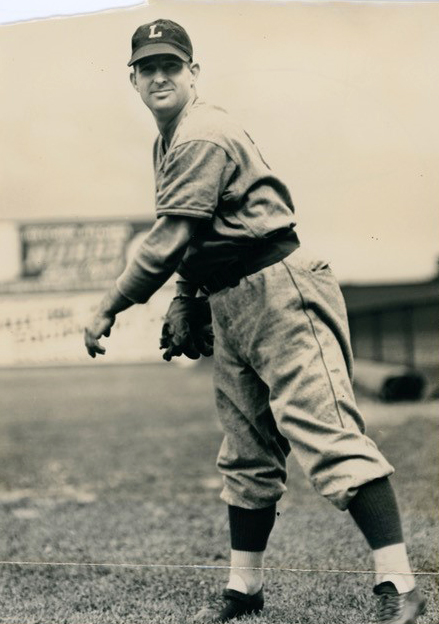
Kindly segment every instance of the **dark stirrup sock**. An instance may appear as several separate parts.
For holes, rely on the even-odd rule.
[[[267,544],[270,533],[274,525],[276,513],[276,504],[270,506],[262,509],[245,509],[240,507],[232,506],[228,506],[231,541],[231,546],[233,550],[256,552],[260,552],[266,549]]]
[[[373,550],[404,542],[399,511],[394,491],[389,479],[385,477],[371,481],[361,486],[355,496],[351,501],[348,508],[353,518]]]

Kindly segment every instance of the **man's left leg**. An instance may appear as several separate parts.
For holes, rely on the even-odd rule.
[[[394,470],[365,433],[365,426],[356,404],[351,384],[352,359],[346,313],[339,288],[328,266],[296,252],[284,261],[251,278],[255,289],[257,279],[265,279],[266,300],[276,305],[262,309],[255,321],[258,331],[253,333],[252,366],[270,390],[270,406],[280,432],[289,442],[295,456],[317,491],[341,509],[348,509],[371,546],[377,573],[377,584],[374,591],[380,596],[378,621],[390,624],[413,624],[424,609],[425,603],[415,586],[404,543],[396,500],[388,478]],[[291,288],[286,288],[289,279]]]
[[[399,512],[394,492],[388,477],[372,481],[360,487],[357,493],[348,506],[349,512],[365,537],[372,551],[376,574],[374,592],[379,598],[378,621],[399,624],[414,622],[418,615],[424,612],[426,602],[415,586],[415,580],[410,567],[402,530]]]

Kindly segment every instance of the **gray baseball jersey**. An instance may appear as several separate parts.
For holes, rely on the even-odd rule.
[[[183,277],[200,285],[210,281],[213,273],[224,281],[210,296],[215,336],[215,385],[217,408],[225,434],[217,464],[224,477],[223,497],[229,504],[251,509],[265,507],[277,501],[285,490],[287,456],[291,449],[308,477],[319,492],[341,509],[345,509],[362,484],[393,473],[393,469],[368,437],[352,391],[352,360],[346,311],[338,285],[327,262],[305,257],[298,247],[293,204],[286,186],[273,174],[247,133],[222,110],[196,100],[188,104],[166,141],[161,135],[154,145],[157,215],[199,221],[178,270]],[[134,300],[139,300],[145,269],[128,270],[119,282],[119,288]],[[244,258],[243,267],[249,268],[248,258],[260,253],[265,257],[260,269],[247,271],[236,283],[227,284],[230,266]],[[147,249],[139,266],[146,266]]]

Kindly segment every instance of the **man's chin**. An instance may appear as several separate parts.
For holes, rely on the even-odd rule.
[[[151,106],[150,109],[156,119],[162,121],[166,121],[174,118],[179,112],[179,107],[174,104],[166,103],[164,102],[159,105],[154,104],[154,106]]]
[[[150,107],[153,112],[158,112],[163,111],[172,114],[173,111],[177,109],[176,103],[171,101],[167,98],[162,100],[153,102]]]

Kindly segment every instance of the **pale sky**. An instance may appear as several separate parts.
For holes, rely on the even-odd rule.
[[[1,26],[0,44],[2,99],[0,103],[2,219],[65,219],[154,216],[154,186],[151,157],[152,143],[157,131],[152,118],[129,83],[130,38],[137,25],[165,16],[182,24],[190,33],[201,69],[198,91],[202,98],[222,106],[243,122],[272,168],[289,185],[297,211],[298,231],[303,243],[329,258],[342,281],[421,279],[432,275],[439,250],[439,174],[439,83],[437,76],[439,57],[439,5],[435,3],[360,3],[186,2],[178,0],[78,17],[67,17]]]

